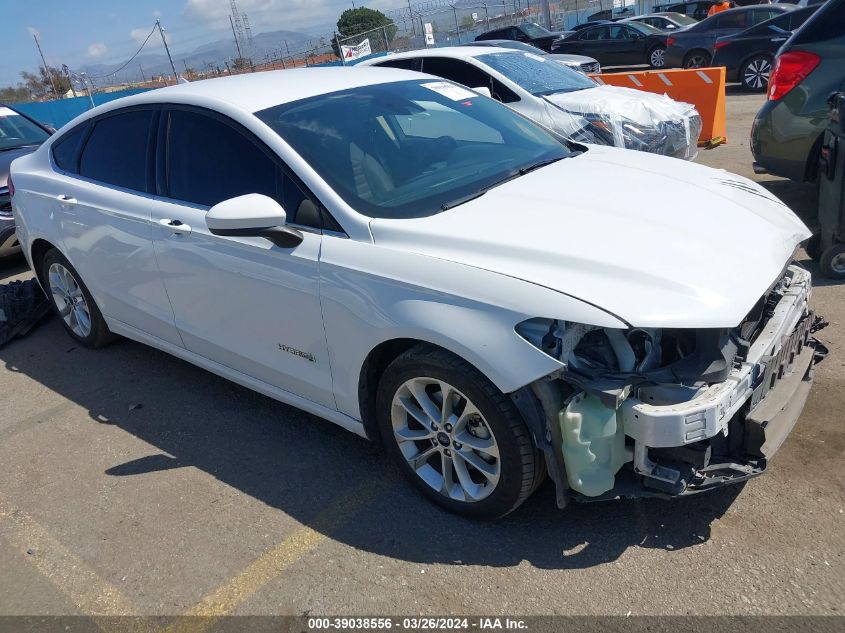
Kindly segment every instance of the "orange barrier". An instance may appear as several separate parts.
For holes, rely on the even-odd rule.
[[[698,144],[709,149],[727,142],[726,132],[725,93],[726,68],[720,68],[655,70],[620,73],[611,73],[590,75],[593,79],[602,84],[627,87],[659,94],[665,94],[678,101],[689,103],[695,106],[702,118],[702,128]]]

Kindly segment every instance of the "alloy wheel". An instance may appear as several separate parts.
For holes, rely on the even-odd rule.
[[[48,282],[51,295],[59,314],[72,332],[81,338],[89,336],[92,329],[92,325],[90,311],[81,288],[69,270],[59,263],[53,263],[48,270]]]
[[[469,398],[444,381],[432,378],[420,377],[407,380],[397,389],[392,400],[391,417],[394,438],[403,456],[415,474],[433,489],[449,499],[465,502],[476,502],[486,498],[495,490],[500,478],[500,458],[498,445],[490,427],[478,409]]]
[[[709,64],[709,60],[705,54],[699,54],[695,54],[689,57],[686,64],[686,68],[701,68],[705,67]]]
[[[772,68],[771,64],[766,58],[759,58],[751,61],[746,67],[743,76],[743,83],[749,88],[759,90],[765,88],[768,84]]]
[[[650,58],[650,62],[651,66],[656,68],[660,68],[664,67],[665,63],[665,49],[661,48],[655,48],[651,53]]]
[[[845,253],[840,253],[832,258],[830,262],[830,267],[832,271],[839,275],[845,275]]]

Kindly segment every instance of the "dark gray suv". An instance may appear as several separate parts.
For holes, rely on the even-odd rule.
[[[18,252],[20,248],[16,238],[8,185],[9,168],[12,161],[17,158],[33,151],[50,136],[51,131],[27,116],[7,106],[0,104],[0,258]]]

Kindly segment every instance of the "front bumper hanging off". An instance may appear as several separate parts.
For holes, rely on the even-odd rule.
[[[788,269],[791,281],[742,361],[735,363],[726,381],[695,389],[673,385],[648,385],[635,387],[617,410],[617,422],[623,429],[632,464],[618,471],[613,488],[597,496],[588,496],[566,488],[566,467],[559,455],[555,456],[564,481],[556,482],[565,492],[557,496],[560,505],[570,498],[580,501],[593,501],[624,497],[671,497],[688,495],[747,480],[765,472],[768,461],[780,447],[800,416],[813,382],[814,364],[828,351],[811,334],[825,325],[809,308],[810,274],[795,266]],[[552,446],[560,446],[559,433],[550,419],[546,434]],[[547,398],[542,407],[548,412],[551,403]],[[552,478],[557,479],[555,469],[549,468]]]

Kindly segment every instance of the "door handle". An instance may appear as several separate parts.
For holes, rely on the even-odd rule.
[[[191,228],[189,225],[185,224],[178,220],[172,219],[160,219],[158,224],[165,229],[175,234],[182,234],[187,235],[191,233]]]
[[[76,204],[77,202],[76,198],[63,194],[61,194],[57,196],[57,198],[61,203],[68,204]]]

